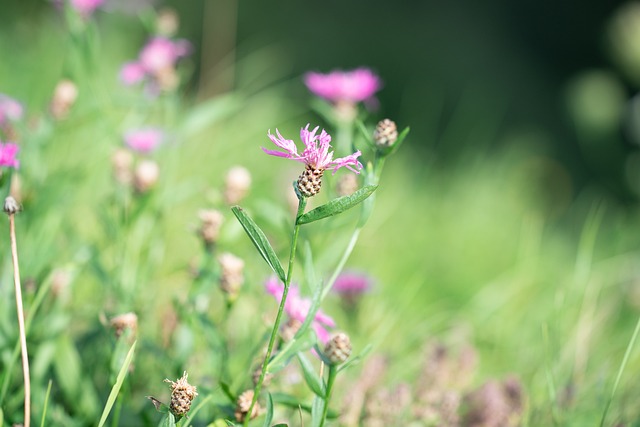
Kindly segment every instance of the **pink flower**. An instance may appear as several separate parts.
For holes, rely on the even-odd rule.
[[[318,96],[333,102],[348,101],[346,102],[355,103],[368,100],[381,88],[381,80],[370,69],[364,68],[359,68],[351,71],[333,71],[328,74],[324,74],[312,72],[307,73],[304,77],[305,83],[309,90]]]
[[[74,9],[82,15],[87,16],[92,15],[93,11],[103,4],[105,0],[70,0],[70,3],[73,9]]]
[[[353,272],[344,272],[338,276],[333,286],[333,291],[340,294],[351,295],[358,295],[369,291],[372,286],[372,279],[368,276],[364,274]]]
[[[296,144],[291,140],[286,140],[276,128],[277,137],[272,135],[269,130],[268,136],[275,145],[286,151],[285,153],[278,151],[262,148],[264,152],[270,155],[281,157],[298,161],[316,170],[322,170],[333,168],[334,173],[341,167],[346,167],[357,174],[363,165],[356,159],[362,154],[359,150],[348,156],[341,158],[333,159],[333,151],[329,151],[331,139],[331,136],[323,129],[320,135],[315,135],[319,127],[315,127],[311,132],[308,129],[310,125],[308,125],[300,131],[300,137],[305,146],[303,153],[298,155]]]
[[[123,83],[127,85],[133,85],[143,81],[146,75],[145,70],[139,62],[128,62],[123,65],[120,72],[120,78]]]
[[[291,285],[287,297],[284,309],[288,316],[303,323],[311,307],[311,300],[300,296],[299,290],[296,285]],[[330,334],[326,329],[327,327],[334,328],[335,324],[334,320],[319,309],[315,315],[312,325],[320,342],[326,344],[330,338]],[[265,284],[265,288],[267,292],[274,296],[279,303],[282,299],[284,289],[284,285],[276,277],[270,277]]]
[[[141,129],[133,130],[126,133],[124,137],[125,144],[134,150],[143,153],[148,153],[154,150],[164,139],[164,134],[160,129],[154,128],[143,128]]]
[[[173,68],[178,59],[185,56],[190,53],[190,46],[188,42],[184,40],[173,41],[164,37],[154,37],[146,44],[140,53],[139,58],[139,65],[147,72],[153,74],[157,74],[169,68]]]
[[[19,161],[15,158],[20,148],[15,144],[10,142],[4,143],[4,144],[0,142],[0,167],[8,167],[19,168]]]
[[[16,100],[4,94],[0,94],[0,126],[4,125],[8,121],[16,121],[21,119],[23,115],[23,108],[21,104]]]

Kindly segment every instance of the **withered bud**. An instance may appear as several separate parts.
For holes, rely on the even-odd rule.
[[[220,211],[213,209],[206,210],[200,210],[198,214],[201,222],[201,225],[199,230],[199,234],[205,244],[209,245],[216,243],[219,237],[220,229],[224,219],[223,215]]]
[[[179,19],[178,15],[175,10],[169,7],[162,7],[158,12],[156,20],[156,30],[158,34],[166,37],[170,37],[175,35],[179,27]]]
[[[8,215],[12,215],[20,211],[20,207],[16,200],[11,196],[9,196],[5,198],[4,208],[4,212]]]
[[[237,296],[240,288],[244,281],[244,261],[241,259],[230,253],[223,253],[218,257],[218,261],[221,267],[220,288],[221,286],[222,291],[233,297]]]
[[[133,184],[135,189],[138,193],[146,193],[155,186],[159,178],[160,172],[159,165],[153,160],[146,159],[139,162],[134,173],[134,180]]]
[[[118,148],[113,154],[111,160],[114,179],[119,183],[123,185],[130,185],[133,179],[133,171],[132,173],[134,158],[132,152],[124,148]]]
[[[334,365],[340,364],[346,361],[351,354],[352,348],[349,337],[344,333],[337,333],[332,337],[330,341],[326,344],[324,352],[325,357]]]
[[[188,375],[185,370],[182,377],[175,382],[168,379],[163,380],[171,385],[171,398],[170,409],[173,414],[180,417],[185,416],[190,409],[192,400],[197,396],[196,387],[188,383],[187,379]]]
[[[373,135],[374,143],[379,147],[383,148],[387,148],[393,145],[396,141],[398,137],[398,133],[396,123],[389,119],[384,119],[378,123],[375,130]]]
[[[50,110],[52,115],[56,120],[60,120],[66,117],[69,111],[75,103],[78,96],[78,91],[77,87],[73,81],[65,79],[61,81],[56,85],[50,105]]]
[[[241,166],[233,166],[227,173],[225,177],[225,183],[224,196],[225,202],[229,205],[234,205],[240,202],[247,194],[251,186],[251,174],[247,169]]]
[[[123,334],[126,329],[130,329],[134,336],[137,331],[138,321],[137,316],[134,312],[129,312],[115,316],[110,320],[110,324],[114,331],[117,338],[118,338]]]
[[[359,187],[358,176],[352,173],[344,174],[338,179],[336,186],[336,192],[338,196],[345,196],[353,194]]]
[[[287,322],[281,326],[280,335],[284,342],[288,342],[292,340],[302,325],[302,322],[298,320],[293,318],[289,318]]]
[[[254,390],[247,390],[238,397],[235,412],[235,417],[238,422],[244,422],[245,419],[249,412],[254,395]],[[260,404],[256,401],[251,414],[250,419],[254,419],[258,416],[260,409]]]

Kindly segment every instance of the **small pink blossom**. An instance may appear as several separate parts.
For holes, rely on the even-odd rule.
[[[173,41],[164,37],[154,37],[146,44],[140,53],[139,58],[139,62],[142,68],[147,72],[152,74],[156,74],[173,67],[178,59],[185,56],[190,53],[190,46],[188,42],[184,40]]]
[[[0,167],[8,167],[19,168],[19,162],[16,157],[19,150],[19,147],[15,144],[10,142],[4,143],[4,144],[0,142]]]
[[[132,149],[141,153],[148,153],[154,150],[157,146],[161,144],[164,138],[164,134],[160,129],[154,128],[143,128],[141,129],[133,130],[126,133],[124,137],[125,144]]]
[[[71,3],[72,8],[84,16],[88,16],[92,14],[94,10],[101,6],[106,0],[70,0],[70,5]]]
[[[288,316],[303,323],[309,311],[312,303],[310,299],[301,297],[297,286],[291,284],[287,297],[284,309]],[[335,327],[335,323],[333,319],[318,309],[311,326],[312,326],[320,342],[326,344],[330,338],[330,334],[326,328],[331,328]],[[284,289],[284,285],[276,277],[271,277],[265,284],[266,291],[275,297],[279,303],[282,299]]]
[[[120,78],[123,83],[127,85],[133,85],[139,83],[144,80],[146,75],[145,70],[142,65],[138,62],[128,62],[123,65],[120,72]]]
[[[344,272],[337,277],[332,289],[336,293],[348,295],[358,295],[369,291],[372,286],[372,279],[368,276],[364,274],[355,272]]]
[[[21,119],[23,115],[23,108],[21,104],[16,100],[4,94],[0,94],[0,126],[4,125],[8,121],[16,121]]]
[[[339,102],[343,101],[355,103],[371,99],[380,88],[382,84],[380,78],[369,69],[365,68],[359,68],[351,71],[333,71],[328,74],[324,74],[313,72],[309,72],[304,76],[304,80],[307,87],[311,92],[318,96],[333,102]]]
[[[363,165],[356,159],[362,154],[359,150],[348,156],[341,158],[333,159],[333,151],[329,151],[330,147],[331,137],[324,129],[317,135],[318,126],[311,131],[307,128],[311,125],[307,124],[308,125],[300,130],[300,137],[305,146],[305,148],[302,154],[298,154],[296,145],[293,140],[285,139],[276,128],[277,137],[268,132],[268,136],[275,145],[286,151],[284,152],[262,148],[265,153],[275,156],[295,160],[313,168],[322,170],[333,168],[334,173],[341,167],[346,167],[357,174]]]

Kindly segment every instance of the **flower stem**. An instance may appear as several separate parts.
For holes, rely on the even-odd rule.
[[[287,274],[285,280],[283,293],[269,341],[265,358],[262,365],[261,374],[255,386],[253,398],[243,424],[246,427],[249,422],[267,372],[267,367],[273,350],[280,325],[291,281],[300,226],[298,223],[298,219],[304,212],[306,205],[306,198],[300,197],[294,224]]]
[[[329,403],[331,396],[332,389],[337,372],[336,365],[329,365],[329,370],[327,383],[326,388],[326,392],[322,417],[320,423],[319,427],[323,427],[327,416]]]
[[[31,399],[30,380],[28,356],[27,348],[25,327],[20,278],[14,218],[16,213],[9,213],[11,248],[14,272],[14,279],[16,303],[19,329],[21,351],[24,382],[24,427],[30,427],[30,404]]]

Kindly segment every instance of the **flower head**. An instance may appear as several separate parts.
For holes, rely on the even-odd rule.
[[[178,59],[187,55],[190,51],[190,47],[189,43],[183,40],[174,41],[164,37],[154,37],[146,44],[140,53],[139,57],[139,61],[144,70],[152,74],[157,74],[168,68],[172,68]]]
[[[340,71],[336,70],[326,74],[311,72],[307,73],[304,78],[305,83],[309,90],[316,95],[333,102],[345,102],[356,103],[370,99],[381,87],[381,79],[369,69],[365,68],[359,68],[351,71]]]
[[[95,9],[99,7],[103,4],[105,0],[70,0],[70,5],[71,3],[72,8],[85,17],[91,15]]]
[[[4,144],[0,142],[0,167],[8,167],[19,168],[19,162],[16,157],[19,150],[18,145],[10,142],[4,143]]]
[[[148,153],[154,150],[157,146],[161,144],[164,137],[163,133],[160,129],[154,128],[144,128],[130,131],[125,134],[124,138],[125,144],[135,151],[142,153]]]
[[[23,108],[21,104],[16,100],[4,94],[0,94],[0,126],[2,126],[9,121],[16,121],[21,119],[23,115]]]
[[[297,286],[291,284],[284,309],[289,317],[302,323],[305,319],[311,307],[311,299],[301,297]],[[315,315],[312,325],[320,342],[324,344],[330,339],[330,335],[326,328],[329,327],[335,327],[335,323],[333,319],[318,309]],[[266,290],[280,302],[282,298],[284,290],[284,285],[276,277],[271,277],[265,284]]]

